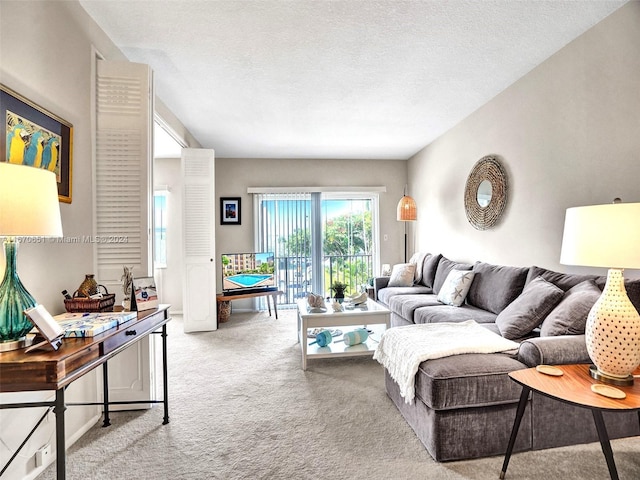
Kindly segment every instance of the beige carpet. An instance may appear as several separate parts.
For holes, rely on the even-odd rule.
[[[283,311],[277,321],[266,314],[236,314],[216,332],[183,334],[180,318],[169,323],[170,425],[162,426],[162,410],[160,406],[147,411],[113,413],[111,427],[103,428],[98,424],[69,450],[67,478],[80,480],[95,479],[291,479],[498,479],[503,457],[447,463],[434,462],[383,391],[383,368],[370,358],[311,360],[307,372],[301,370],[294,311]],[[550,450],[514,454],[507,475],[507,479],[607,479],[608,471],[598,443]],[[621,479],[640,479],[640,437],[611,442]],[[52,465],[38,479],[43,480],[56,478]]]

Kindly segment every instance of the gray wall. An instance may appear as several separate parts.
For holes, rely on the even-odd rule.
[[[379,194],[380,240],[380,253],[381,263],[397,263],[403,261],[404,243],[404,224],[396,221],[396,207],[406,181],[407,161],[348,160],[239,159],[215,159],[215,206],[217,282],[220,291],[221,270],[218,260],[222,253],[254,251],[253,196],[247,193],[247,187],[345,186],[384,186],[388,191]],[[170,189],[168,200],[169,216],[167,234],[168,256],[166,269],[156,270],[156,278],[161,285],[163,301],[172,305],[172,312],[182,311],[182,277],[181,254],[182,229],[181,220],[182,184],[179,159],[154,159],[154,184],[167,185]],[[219,197],[241,197],[241,225],[220,225]],[[251,300],[234,302],[233,308],[238,310],[254,308]],[[383,240],[386,234],[389,240]]]
[[[379,195],[380,234],[381,238],[380,254],[382,263],[397,263],[403,260],[404,250],[404,232],[402,223],[396,221],[396,208],[406,182],[407,161],[389,160],[321,160],[299,159],[216,159],[216,197],[241,197],[242,209],[242,224],[238,226],[220,226],[219,211],[216,216],[216,248],[218,253],[248,251],[254,250],[253,213],[253,196],[247,193],[247,187],[352,186],[386,186],[386,192]],[[388,240],[383,242],[384,234],[388,235]]]
[[[626,202],[640,202],[640,49],[640,2],[630,2],[554,55],[409,160],[410,187],[418,205],[417,246],[424,251],[441,252],[453,258],[470,261],[476,260],[526,266],[534,264],[564,271],[603,271],[559,265],[559,261],[565,210],[569,207],[610,202],[618,196]],[[510,199],[500,225],[488,231],[476,231],[466,220],[463,200],[466,180],[475,162],[489,153],[501,156],[508,173]],[[639,272],[627,271],[626,276],[638,276]]]

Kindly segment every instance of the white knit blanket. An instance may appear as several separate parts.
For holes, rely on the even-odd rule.
[[[374,358],[386,368],[390,375],[399,386],[401,395],[407,404],[412,404],[415,394],[415,377],[420,363],[426,360],[467,353],[491,353],[502,352],[517,349],[519,344],[490,331],[472,320],[458,323],[440,323],[412,325],[392,328],[385,331],[374,353]]]

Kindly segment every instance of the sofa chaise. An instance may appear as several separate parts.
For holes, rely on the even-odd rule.
[[[385,391],[435,460],[446,461],[505,454],[522,387],[508,377],[509,372],[542,364],[590,363],[585,344],[584,327],[588,311],[599,295],[607,278],[591,275],[565,274],[535,266],[525,268],[477,262],[473,264],[455,262],[439,254],[415,255],[420,259],[411,285],[389,286],[391,277],[379,277],[374,280],[375,299],[391,310],[391,327],[425,323],[475,321],[492,331],[519,343],[518,353],[464,354],[421,362],[415,377],[415,397],[412,404],[405,402],[396,383],[385,368]],[[598,437],[590,412],[533,393],[521,424],[514,451],[534,450],[597,441]],[[451,270],[473,272],[472,280],[463,303],[457,306],[444,303],[440,297]],[[604,417],[610,438],[640,435],[637,413],[605,413]],[[640,280],[626,281],[627,291],[636,308],[640,310]]]

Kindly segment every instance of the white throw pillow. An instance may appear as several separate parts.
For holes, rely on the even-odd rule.
[[[415,264],[416,266],[414,274],[414,284],[420,283],[422,279],[422,275],[423,265],[425,259],[428,254],[421,252],[415,252],[409,260],[409,263]]]
[[[388,285],[390,287],[409,287],[413,285],[414,281],[414,277],[416,265],[412,263],[405,263],[403,264],[398,264],[394,265],[392,270],[390,279]]]
[[[475,274],[473,271],[455,270],[451,270],[439,292],[437,298],[439,302],[449,305],[458,307],[461,306],[465,299],[470,288]]]

